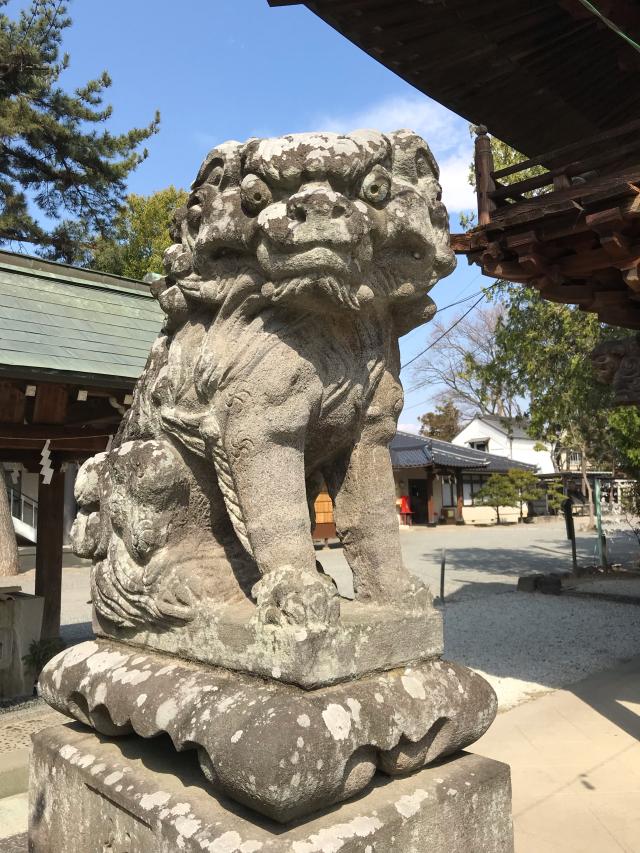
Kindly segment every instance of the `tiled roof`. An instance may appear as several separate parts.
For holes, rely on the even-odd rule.
[[[137,379],[142,371],[151,345],[161,327],[163,314],[147,285],[141,282],[0,251],[0,368],[5,373],[12,369],[88,375],[101,375],[129,381]]]
[[[490,473],[505,472],[510,469],[516,468],[535,471],[536,466],[531,465],[493,454],[455,445],[448,442],[399,431],[390,443],[390,451],[393,468],[429,467],[433,466],[455,468],[465,470],[480,470]]]

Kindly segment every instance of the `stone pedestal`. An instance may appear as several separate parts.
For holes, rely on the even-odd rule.
[[[201,665],[148,651],[144,653],[111,639],[84,643],[58,654],[43,671],[39,684],[41,696],[53,707],[104,734],[122,736],[133,732],[147,739],[166,733],[177,750],[196,749],[203,774],[216,790],[270,818],[285,823],[359,794],[368,786],[378,768],[391,777],[416,771],[475,742],[488,729],[498,709],[494,692],[485,680],[464,666],[435,659],[311,691],[293,685]]]
[[[192,751],[176,755],[169,744],[160,749],[158,743],[133,736],[110,741],[75,724],[49,729],[35,736],[30,789],[30,849],[35,853],[104,853],[174,853],[178,850],[217,853],[427,853],[513,853],[510,807],[510,777],[507,765],[467,753],[394,781],[378,774],[365,795],[329,810],[317,812],[303,822],[281,826],[213,792],[204,782]]]

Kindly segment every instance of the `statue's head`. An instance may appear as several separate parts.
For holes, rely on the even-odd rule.
[[[186,205],[177,211],[171,233],[176,242],[166,253],[167,284],[172,291],[164,296],[164,307],[169,309],[178,292],[188,300],[221,303],[229,291],[229,279],[243,271],[250,271],[262,297],[271,302],[298,300],[319,311],[337,305],[355,309],[376,298],[393,301],[425,292],[456,265],[449,243],[448,215],[441,199],[437,165],[424,139],[405,129],[389,134],[366,130],[344,135],[329,133],[296,134],[272,139],[251,139],[245,143],[228,142],[212,150],[203,161]]]

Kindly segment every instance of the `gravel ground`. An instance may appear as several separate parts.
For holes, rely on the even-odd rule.
[[[445,656],[462,663],[482,673],[497,691],[501,710],[505,710],[542,693],[572,684],[595,672],[609,668],[640,653],[640,615],[636,606],[589,599],[522,593],[513,591],[445,605]]]
[[[594,580],[583,580],[576,588],[576,593],[626,596],[630,598],[640,598],[640,576],[634,577],[599,578]]]

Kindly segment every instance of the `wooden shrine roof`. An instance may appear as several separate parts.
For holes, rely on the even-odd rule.
[[[151,346],[162,324],[163,314],[147,285],[138,281],[0,251],[0,375],[15,377],[38,377],[52,381],[66,381],[72,377],[110,386],[131,387],[141,373]]]
[[[478,227],[465,234],[452,235],[452,245],[456,251],[463,253],[487,275],[529,285],[537,289],[544,298],[561,303],[576,304],[584,310],[596,313],[603,323],[640,330],[640,118],[624,126],[522,163],[500,169],[494,169],[487,135],[480,133],[476,142],[476,173],[478,177]],[[541,167],[542,173],[531,177],[531,167]]]
[[[530,157],[640,117],[640,53],[577,0],[363,0],[310,0],[302,4],[410,84],[477,125],[485,124],[494,135]],[[595,5],[636,42],[640,42],[640,5],[634,0],[595,0]],[[300,5],[296,0],[268,0],[271,6]]]

